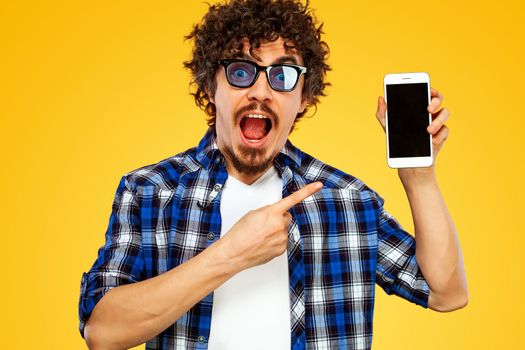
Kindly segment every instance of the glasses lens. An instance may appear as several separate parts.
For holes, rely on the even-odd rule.
[[[270,71],[270,82],[272,86],[276,89],[281,90],[286,90],[284,91],[290,90],[294,87],[297,81],[298,75],[297,70],[291,67],[287,66],[273,66]]]
[[[227,74],[229,82],[233,85],[241,87],[245,87],[250,85],[253,81],[256,74],[256,67],[250,63],[244,62],[234,62],[229,64],[227,70]]]

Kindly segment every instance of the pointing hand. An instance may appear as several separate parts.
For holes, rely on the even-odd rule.
[[[237,263],[242,270],[265,263],[276,257],[281,255],[286,251],[288,239],[288,228],[291,222],[292,217],[288,210],[292,207],[318,191],[324,186],[321,182],[314,182],[303,187],[297,191],[273,204],[264,206],[258,209],[250,211],[232,226],[226,235],[219,240],[223,242],[227,255]]]

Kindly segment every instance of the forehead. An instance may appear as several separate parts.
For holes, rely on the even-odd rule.
[[[284,40],[281,36],[276,41],[261,41],[259,47],[251,47],[248,39],[242,39],[242,51],[236,50],[230,54],[231,56],[244,58],[260,62],[264,64],[271,64],[276,62],[283,63],[289,62],[290,63],[303,64],[303,60],[300,54],[293,47],[293,42]],[[284,45],[288,45],[288,48]]]

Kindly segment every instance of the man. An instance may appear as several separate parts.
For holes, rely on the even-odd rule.
[[[367,349],[371,347],[375,282],[387,292],[440,312],[463,308],[469,299],[458,236],[436,182],[434,167],[398,170],[414,215],[416,239],[402,229],[396,220],[383,209],[383,199],[360,180],[318,160],[293,146],[287,139],[298,119],[324,95],[327,47],[320,39],[321,30],[306,7],[293,0],[276,1],[235,0],[223,5],[211,6],[202,23],[187,37],[194,40],[193,59],[184,64],[193,72],[196,103],[208,112],[210,127],[197,147],[160,162],[125,174],[118,187],[104,245],[90,271],[82,276],[80,303],[80,331],[91,349],[124,349],[146,342],[146,349]],[[433,88],[429,110],[435,117],[427,132],[433,135],[435,156],[448,136],[448,111],[440,108],[443,97]],[[380,97],[376,116],[384,128],[385,101]]]

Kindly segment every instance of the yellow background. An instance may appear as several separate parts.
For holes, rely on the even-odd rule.
[[[0,8],[1,69],[0,84],[2,180],[1,214],[2,226],[1,349],[86,349],[78,331],[77,309],[81,274],[91,267],[103,242],[113,198],[119,179],[127,171],[159,161],[195,145],[206,130],[204,114],[195,107],[188,86],[189,76],[182,68],[182,61],[189,58],[190,45],[182,40],[208,8],[202,1],[4,1]],[[315,1],[311,2],[327,33],[324,37],[331,49],[330,63],[334,69],[327,77],[332,83],[315,116],[300,123],[290,140],[303,150],[362,179],[386,199],[386,208],[412,233],[410,209],[396,171],[386,167],[384,134],[374,116],[378,96],[382,94],[382,75],[393,72],[427,71],[433,86],[445,93],[444,105],[450,109],[450,137],[438,158],[437,170],[440,186],[459,232],[465,258],[471,296],[467,309],[441,315],[378,291],[375,316],[374,349],[516,349],[523,343],[519,334],[523,329],[523,195],[523,148],[524,12],[520,1],[502,0],[485,5],[477,1]]]

